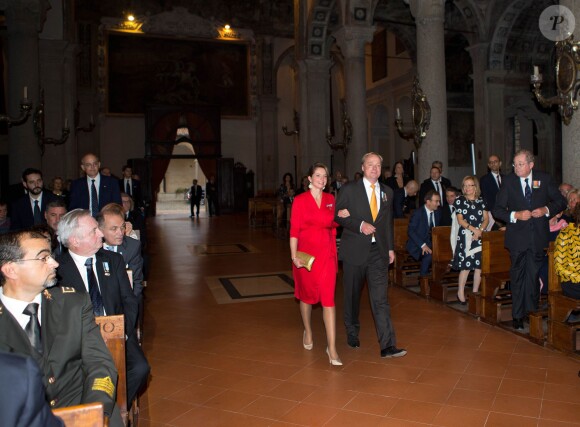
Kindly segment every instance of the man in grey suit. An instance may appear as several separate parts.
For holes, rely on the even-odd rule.
[[[388,267],[394,260],[393,221],[393,191],[387,186],[377,181],[381,174],[382,156],[371,152],[363,155],[362,164],[363,179],[346,184],[338,194],[335,213],[335,221],[344,227],[339,252],[339,259],[343,261],[344,315],[348,345],[354,349],[360,346],[359,336],[360,324],[359,319],[360,297],[365,278],[367,279],[372,312],[374,317],[377,335],[381,350],[380,354],[382,358],[399,357],[406,355],[407,351],[396,347],[396,338],[390,315],[390,308],[387,297]],[[343,209],[347,209],[350,215],[345,218],[338,217],[338,212]]]

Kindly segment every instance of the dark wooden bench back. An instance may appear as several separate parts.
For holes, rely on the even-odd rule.
[[[432,238],[433,250],[432,259],[433,263],[445,263],[446,266],[452,259],[453,255],[450,240],[451,226],[437,226],[432,229]]]
[[[490,274],[504,272],[509,272],[511,265],[511,261],[509,251],[504,246],[504,241],[505,231],[491,231],[489,232],[484,232],[482,236],[482,274]]]
[[[406,245],[408,238],[407,232],[408,228],[409,220],[408,218],[394,218],[394,251],[405,251]]]

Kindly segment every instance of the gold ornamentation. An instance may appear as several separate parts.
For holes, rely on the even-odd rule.
[[[92,388],[93,391],[102,391],[106,393],[110,398],[113,398],[115,390],[115,387],[109,375],[103,378],[95,378]]]
[[[46,288],[43,292],[44,297],[49,301],[53,300],[52,299],[52,296],[50,292],[49,292]]]

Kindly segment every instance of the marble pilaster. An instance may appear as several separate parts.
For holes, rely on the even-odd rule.
[[[578,159],[580,159],[580,110],[576,110],[568,127],[562,123],[562,176],[563,182],[569,183],[576,187],[580,187],[580,169],[578,166]],[[565,6],[571,10],[576,20],[576,29],[580,24],[580,1],[574,0],[561,0],[559,5]]]
[[[431,108],[431,120],[429,129],[426,137],[423,141],[418,154],[418,171],[415,179],[422,180],[429,177],[431,165],[434,160],[442,161],[445,169],[449,166],[448,155],[447,106],[444,37],[444,0],[409,0],[411,11],[415,18],[417,39],[417,67],[420,85],[427,98]]]
[[[345,169],[348,174],[359,169],[360,161],[363,155],[369,151],[368,130],[368,123],[366,111],[366,85],[365,62],[365,45],[372,41],[375,27],[344,26],[337,31],[333,33],[344,57],[344,66],[346,97],[346,110],[352,125],[352,140],[346,161]]]
[[[7,113],[16,118],[19,114],[19,107],[23,94],[23,86],[28,87],[28,99],[33,102],[33,108],[38,105],[39,93],[39,81],[38,36],[45,18],[46,9],[48,5],[44,0],[2,0],[0,4],[0,9],[5,11],[8,44],[7,49],[7,61],[8,66],[7,81]],[[20,183],[22,171],[28,167],[41,168],[41,154],[33,128],[31,117],[26,123],[9,129],[9,156],[10,160],[9,183]]]

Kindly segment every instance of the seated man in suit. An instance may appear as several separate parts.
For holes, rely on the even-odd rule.
[[[423,181],[420,187],[418,203],[419,207],[422,205],[426,195],[430,190],[435,190],[440,197],[442,206],[446,204],[444,196],[446,187],[441,180],[441,172],[439,168],[435,166],[432,166],[430,172],[430,178]]]
[[[58,199],[51,202],[47,205],[45,213],[45,217],[47,224],[54,233],[54,236],[57,237],[57,231],[60,220],[67,212],[66,206],[63,199]],[[53,254],[56,258],[62,253],[64,248],[57,238],[53,245]]]
[[[142,298],[143,286],[143,258],[141,255],[141,244],[139,240],[133,239],[125,235],[125,220],[122,206],[115,204],[109,204],[103,208],[96,218],[100,229],[104,237],[104,242],[103,249],[121,254],[125,262],[126,267],[132,271],[133,283],[133,291],[140,303]]]
[[[42,382],[42,375],[37,364],[32,358],[5,352],[0,352],[0,389],[0,425],[19,427],[64,427],[62,420],[54,415],[45,397],[44,386]]]
[[[133,178],[133,172],[131,167],[127,165],[124,165],[122,171],[122,178],[118,179],[120,192],[123,192],[131,196],[134,202],[137,207],[142,207],[142,197],[141,182],[138,180]]]
[[[21,231],[0,235],[0,350],[32,357],[38,364],[42,372],[46,398],[53,408],[63,407],[93,402],[103,402],[105,415],[111,417],[110,426],[123,426],[119,411],[115,404],[115,388],[117,373],[114,363],[95,322],[90,299],[86,293],[80,293],[69,287],[55,287],[57,262],[52,258],[49,243],[43,234],[30,231]]]
[[[440,224],[440,213],[438,209],[441,200],[439,194],[433,190],[429,190],[424,198],[424,205],[414,211],[410,219],[408,227],[408,240],[406,244],[406,248],[410,255],[417,261],[421,261],[420,272],[421,277],[428,275],[432,259],[432,250],[431,229]]]
[[[443,173],[443,164],[440,160],[436,160],[432,162],[432,167],[436,167],[439,168],[441,176],[440,175],[440,180],[445,188],[449,187],[452,185],[450,180],[442,175]]]
[[[138,301],[133,292],[125,268],[125,263],[121,255],[102,249],[102,234],[96,221],[87,210],[77,209],[67,213],[61,220],[58,227],[59,241],[69,249],[58,258],[59,263],[58,274],[61,283],[70,286],[82,293],[89,293],[95,316],[124,314],[125,318],[127,381],[128,406],[146,384],[150,368],[137,339],[136,328],[138,313]]]
[[[455,213],[455,209],[454,204],[455,200],[461,195],[460,191],[454,187],[448,187],[445,192],[446,204],[441,207],[440,211],[441,217],[441,222],[437,225],[446,226],[451,226],[453,222],[453,217]]]
[[[119,185],[116,179],[110,176],[106,176],[99,173],[100,162],[97,156],[91,153],[87,153],[81,160],[81,169],[85,172],[86,177],[75,179],[71,185],[69,210],[73,210],[79,208],[89,210],[94,217],[107,203],[122,203],[119,189]]]
[[[47,204],[57,198],[51,191],[44,191],[44,185],[42,173],[39,169],[27,168],[22,174],[22,185],[27,190],[27,194],[21,197],[13,203],[11,211],[11,230],[20,230],[28,228],[34,225],[39,225],[45,223],[44,214]]]
[[[393,210],[394,218],[403,218],[408,211],[407,198],[416,196],[419,189],[419,184],[414,180],[409,180],[405,186],[394,191],[393,202]]]

